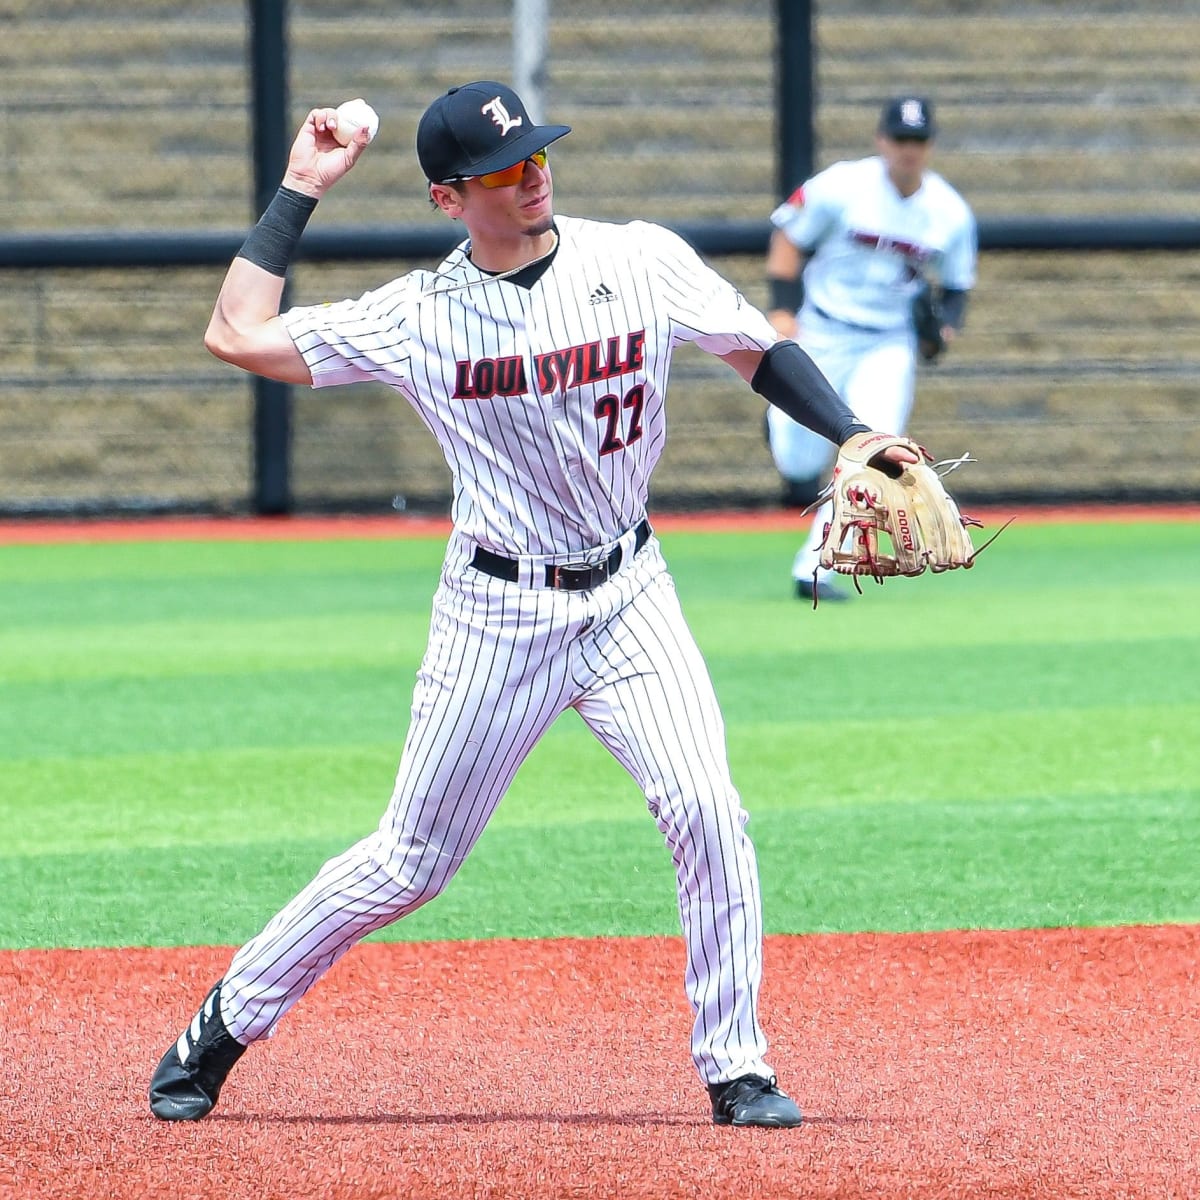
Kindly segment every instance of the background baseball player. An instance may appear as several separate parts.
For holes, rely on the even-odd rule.
[[[462,864],[525,757],[556,717],[572,706],[640,786],[674,861],[687,954],[686,991],[695,1015],[691,1051],[719,1124],[793,1126],[802,1121],[798,1106],[776,1087],[758,1017],[762,930],[756,858],[728,767],[721,713],[646,515],[647,483],[664,443],[664,401],[673,349],[688,340],[723,358],[761,393],[839,444],[863,428],[796,344],[778,340],[767,319],[676,236],[651,224],[610,225],[553,215],[548,147],[570,129],[535,125],[515,92],[486,80],[450,90],[429,107],[418,126],[417,151],[435,205],[470,235],[435,271],[414,271],[356,299],[278,313],[288,263],[316,200],[351,168],[368,141],[365,129],[344,149],[333,136],[335,109],[314,108],[297,134],[281,189],[234,259],[218,297],[205,342],[217,356],[268,377],[315,386],[381,380],[405,394],[437,439],[454,476],[453,523],[392,800],[374,832],[323,866],[311,882],[242,949],[157,1067],[150,1085],[150,1109],[165,1120],[205,1117],[244,1047],[269,1035],[283,1016],[355,942],[435,898]],[[895,448],[892,462],[915,461],[909,449]]]
[[[918,349],[911,308],[926,279],[940,282],[941,335],[948,344],[963,324],[967,295],[975,281],[977,242],[975,220],[964,198],[929,166],[935,132],[933,108],[927,99],[907,96],[890,101],[882,111],[876,136],[877,156],[834,164],[807,181],[770,215],[773,226],[766,266],[771,296],[768,317],[779,334],[799,341],[857,416],[872,426],[904,432],[913,405]],[[830,444],[773,406],[767,413],[770,446],[777,468],[791,489],[804,493],[829,465]],[[799,598],[845,599],[818,564],[818,552],[829,510],[827,504],[816,512],[807,540],[794,559],[792,575]]]

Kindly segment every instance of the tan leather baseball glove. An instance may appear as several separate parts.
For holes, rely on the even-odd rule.
[[[876,433],[856,434],[839,448],[830,489],[833,508],[819,556],[822,567],[855,577],[870,576],[881,582],[887,577],[972,567],[976,553],[967,529],[981,523],[963,516],[946,490],[928,452],[909,439]],[[893,445],[903,445],[918,455],[922,461],[901,467],[878,456]],[[970,459],[966,456],[949,464],[948,470]]]

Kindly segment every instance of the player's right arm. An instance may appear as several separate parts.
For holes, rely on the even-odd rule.
[[[784,338],[795,338],[798,332],[797,313],[803,298],[802,272],[807,256],[794,244],[783,230],[777,228],[771,232],[765,268],[769,292],[767,316],[774,329]]]
[[[366,127],[359,130],[348,146],[343,147],[333,135],[334,108],[311,109],[293,142],[281,188],[244,243],[227,272],[205,334],[205,346],[215,356],[251,372],[284,382],[310,384],[313,376],[279,317],[288,264],[308,219],[322,195],[350,170],[371,138]]]
[[[854,164],[838,163],[817,174],[798,187],[770,215],[771,230],[765,267],[769,296],[766,314],[773,327],[783,338],[794,339],[800,334],[798,316],[805,299],[804,270],[816,251],[835,228],[838,220],[847,168],[852,168]]]
[[[204,339],[205,347],[218,358],[258,375],[288,383],[311,384],[312,378],[304,359],[279,317],[284,280],[244,258],[236,257],[230,266],[219,294]]]

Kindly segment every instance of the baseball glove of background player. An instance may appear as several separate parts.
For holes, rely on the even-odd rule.
[[[826,569],[856,577],[867,575],[882,583],[885,578],[898,575],[916,575],[972,566],[976,553],[967,529],[981,523],[963,516],[947,492],[928,452],[909,439],[874,432],[855,435],[840,447],[830,485],[833,510],[820,551],[820,564]],[[882,451],[901,444],[920,456],[921,462],[900,466],[878,458]],[[970,458],[965,456],[944,465],[950,470]]]
[[[926,279],[912,301],[912,318],[920,356],[925,362],[934,362],[946,349],[946,344],[942,332],[944,322],[938,301],[931,284]]]

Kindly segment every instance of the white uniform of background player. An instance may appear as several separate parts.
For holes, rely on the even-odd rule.
[[[665,402],[672,351],[687,341],[722,357],[758,389],[840,442],[862,427],[795,343],[780,342],[768,321],[676,235],[649,223],[613,225],[553,215],[551,174],[543,148],[570,130],[536,125],[509,88],[486,81],[451,90],[432,104],[418,126],[418,154],[435,204],[472,233],[435,271],[415,271],[357,299],[278,313],[289,256],[318,197],[349,170],[365,145],[365,134],[343,150],[329,131],[333,109],[313,109],[296,139],[283,187],[226,274],[205,342],[217,356],[270,377],[317,386],[376,380],[401,391],[433,433],[453,474],[453,522],[392,800],[374,832],[324,865],[309,885],[240,950],[189,1026],[163,1057],[150,1086],[151,1111],[170,1121],[204,1117],[244,1045],[268,1037],[286,1013],[355,942],[435,898],[458,871],[530,750],[559,715],[572,707],[640,786],[674,863],[687,958],[686,991],[695,1015],[690,1050],[719,1124],[796,1125],[801,1112],[775,1085],[757,1010],[762,967],[762,924],[757,864],[727,760],[722,719],[706,668],[684,618],[646,512],[649,478],[666,441]]]
[[[927,165],[935,129],[929,101],[905,96],[884,107],[877,137],[879,156],[837,163],[811,178],[771,214],[773,231],[766,271],[779,300],[803,267],[802,307],[771,305],[770,319],[781,335],[798,339],[856,415],[870,426],[905,431],[913,406],[916,369],[916,347],[910,305],[924,278],[941,283],[948,341],[961,326],[966,294],[975,283],[977,241],[974,217],[962,196]],[[783,478],[798,483],[820,476],[830,463],[830,445],[774,407],[767,412],[772,455]],[[799,596],[811,597],[815,571],[821,598],[841,598],[816,558],[830,507],[818,509],[809,534],[792,567]]]

